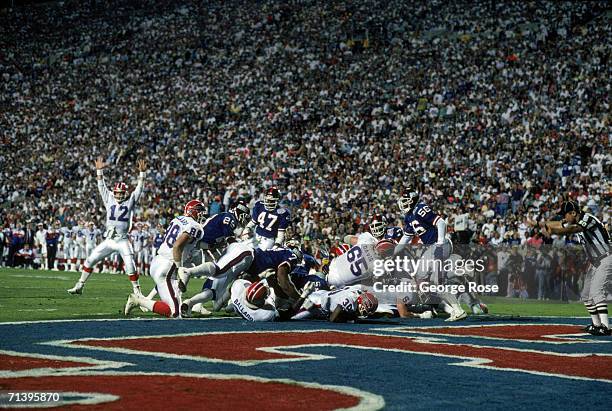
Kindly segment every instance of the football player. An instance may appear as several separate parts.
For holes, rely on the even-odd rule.
[[[327,281],[330,286],[340,287],[357,283],[372,276],[374,272],[375,261],[391,257],[392,256],[396,246],[393,241],[386,239],[382,239],[373,244],[369,242],[359,243],[351,247],[348,251],[333,259],[329,266],[329,272],[327,276]],[[380,235],[381,238],[384,234],[384,230]]]
[[[275,303],[274,290],[269,287],[265,279],[251,283],[253,282],[241,279],[237,279],[232,283],[230,301],[234,311],[246,320],[256,322],[265,322],[274,321],[279,318],[279,313],[276,308]]]
[[[47,231],[42,223],[37,223],[37,231],[35,235],[35,246],[39,252],[41,264],[41,269],[49,269],[48,263],[47,252],[47,240],[46,242]],[[1,254],[0,259],[1,261]]]
[[[243,228],[249,219],[249,211],[248,207],[244,201],[239,201],[232,206],[228,212],[223,212],[215,215],[207,219],[203,224],[203,234],[199,246],[209,257],[209,261],[216,261],[223,252],[228,241],[232,241],[237,236],[241,234]],[[182,292],[186,292],[186,287],[190,278],[189,273],[182,270],[179,276],[179,288]]]
[[[384,238],[387,231],[387,222],[385,217],[380,214],[375,214],[372,218],[368,225],[368,232],[364,232],[357,235],[348,235],[344,237],[344,242],[352,246],[360,244],[376,244],[380,240]]]
[[[302,320],[311,318],[328,320],[332,322],[344,322],[356,320],[359,317],[367,317],[374,314],[378,307],[378,300],[373,294],[367,291],[363,291],[357,286],[343,287],[332,291],[322,290],[314,291],[307,296],[302,298],[303,302],[298,313],[291,318],[297,320]]]
[[[98,238],[99,238],[101,234],[100,230],[96,228],[94,222],[88,222],[84,231],[85,235],[85,256],[90,255],[93,250],[96,246],[98,242]]]
[[[416,236],[425,247],[417,267],[431,267],[430,261],[442,261],[448,259],[452,251],[452,244],[446,233],[447,222],[434,212],[427,205],[420,201],[420,194],[409,187],[398,199],[398,207],[404,216],[404,234],[395,252],[401,251]],[[444,274],[435,267],[434,270],[424,269],[419,269],[416,274],[417,283],[430,282],[437,284],[444,282]],[[467,315],[460,305],[456,296],[450,293],[440,293],[439,296],[453,308],[450,321],[465,319]]]
[[[68,221],[66,221],[66,225],[60,228],[61,235],[60,240],[63,259],[59,259],[59,263],[63,263],[64,268],[65,272],[70,270],[70,264],[72,256],[73,250],[73,241],[72,224]]]
[[[106,165],[101,157],[95,161],[98,188],[107,212],[105,240],[95,248],[86,260],[79,280],[74,287],[68,290],[69,294],[82,294],[82,290],[94,267],[98,262],[115,252],[119,253],[123,259],[125,270],[131,282],[135,293],[141,294],[138,276],[135,271],[132,247],[128,239],[128,235],[134,209],[142,193],[147,168],[145,160],[139,160],[137,165],[139,172],[138,182],[134,192],[130,195],[126,184],[122,182],[116,183],[111,194],[104,181],[103,170]]]
[[[268,250],[275,246],[280,247],[284,243],[285,231],[288,227],[291,221],[290,213],[287,209],[278,206],[281,198],[279,190],[275,187],[271,187],[266,192],[263,201],[257,201],[254,206],[252,212],[252,219],[243,230],[241,237],[244,241],[251,237],[251,231],[255,226],[255,234],[253,240],[253,244],[263,250]]]
[[[124,312],[127,317],[133,308],[139,306],[166,317],[179,317],[181,304],[176,273],[191,256],[194,248],[202,236],[202,223],[206,215],[206,209],[200,201],[192,200],[185,205],[183,215],[173,219],[165,232],[164,238],[156,256],[151,263],[150,274],[156,285],[161,301],[155,301],[138,293],[131,293],[126,303]]]
[[[86,257],[86,244],[85,223],[83,220],[79,220],[77,225],[72,228],[73,238],[74,238],[72,255],[71,266],[71,271],[78,271],[83,265],[84,261]]]
[[[299,248],[288,244],[288,248],[281,248],[273,250],[263,250],[259,248],[254,249],[248,242],[238,242],[229,245],[224,255],[216,262],[206,262],[198,266],[190,268],[180,268],[182,278],[184,274],[192,276],[201,275],[209,277],[204,284],[202,292],[184,301],[181,310],[184,316],[189,316],[194,305],[211,300],[215,301],[213,310],[218,311],[229,297],[228,287],[241,273],[246,273],[255,278],[265,272],[276,274],[276,280],[284,296],[298,298],[299,294],[289,279],[289,274],[302,259],[302,254]]]
[[[132,245],[135,258],[135,269],[138,276],[142,273],[141,269],[143,264],[142,261],[142,254],[144,243],[143,245],[142,224],[139,222],[135,224],[133,229],[130,233],[129,237]]]

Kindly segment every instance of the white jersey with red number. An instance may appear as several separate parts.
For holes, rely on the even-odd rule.
[[[331,291],[323,290],[314,291],[307,298],[314,306],[309,309],[317,318],[328,319],[331,314],[338,306],[342,306],[343,310],[348,313],[356,313],[358,309],[357,299],[361,293],[359,286],[350,286]]]
[[[140,173],[135,190],[131,193],[130,197],[121,203],[118,203],[111,191],[109,191],[103,178],[98,180],[98,188],[106,210],[106,225],[105,238],[110,239],[127,239],[131,225],[132,217],[136,204],[140,197],[143,191],[144,173]]]
[[[327,278],[328,284],[338,287],[354,284],[362,280],[370,277],[373,273],[375,261],[379,258],[375,250],[375,244],[366,243],[353,246],[348,251],[332,260],[329,267],[329,272]]]
[[[182,257],[183,262],[187,261],[190,257],[196,245],[203,235],[203,231],[202,226],[191,217],[184,216],[180,216],[173,219],[167,229],[163,237],[162,242],[157,252],[157,255],[162,256],[170,260],[173,260],[173,254],[172,250],[175,242],[182,233],[186,233],[192,238],[185,246],[183,250]]]
[[[252,283],[246,280],[238,279],[232,284],[230,301],[234,307],[235,311],[245,319],[249,321],[260,322],[266,322],[273,321],[280,315],[276,309],[274,299],[273,290],[271,290],[271,295],[267,298],[263,308],[250,308],[246,301],[246,290]]]

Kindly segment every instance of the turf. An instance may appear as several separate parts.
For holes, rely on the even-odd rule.
[[[71,296],[65,291],[72,287],[79,277],[78,273],[70,272],[0,268],[0,278],[2,285],[0,289],[0,322],[66,319],[123,318],[123,309],[126,299],[132,288],[126,276],[94,273],[90,278],[82,296]],[[585,316],[584,306],[578,303],[564,303],[548,301],[523,300],[498,297],[484,297],[483,299],[489,306],[491,314],[506,316]],[[190,283],[187,298],[201,289],[202,280],[194,279]],[[147,293],[153,286],[153,281],[148,277],[141,277],[143,292]],[[156,314],[137,312],[133,315],[140,317],[152,317]]]

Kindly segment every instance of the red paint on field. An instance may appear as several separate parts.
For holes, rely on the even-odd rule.
[[[0,354],[0,370],[7,371],[5,370],[16,371],[40,368],[70,368],[87,366],[91,366],[91,364],[69,361],[29,357],[16,356],[5,354]]]
[[[576,342],[582,342],[580,339],[549,337],[551,335],[574,334],[583,333],[581,326],[565,325],[516,325],[514,326],[496,326],[474,327],[463,327],[459,326],[440,328],[430,328],[426,327],[406,330],[421,333],[425,333],[451,335],[481,337],[487,337],[514,340],[527,340],[537,342],[549,342],[553,341]]]
[[[192,336],[162,337],[148,337],[136,339],[100,340],[77,341],[75,344],[97,347],[122,348],[142,352],[166,353],[229,361],[268,360],[296,358],[301,357],[294,354],[272,353],[258,350],[265,347],[288,347],[296,345],[321,344],[332,345],[350,345],[369,349],[396,350],[434,355],[438,354],[488,360],[484,366],[502,369],[514,369],[572,376],[612,380],[612,357],[592,355],[576,357],[540,352],[527,352],[511,349],[501,349],[494,347],[475,347],[465,344],[443,343],[420,341],[408,336],[384,336],[378,335],[315,331],[317,332],[247,333],[207,334]],[[451,362],[462,363],[461,358]],[[300,349],[287,348],[296,351]]]
[[[351,407],[358,405],[360,401],[359,397],[319,388],[307,388],[288,383],[252,381],[243,379],[218,379],[157,375],[99,375],[95,376],[52,376],[48,377],[0,379],[0,390],[19,390],[53,392],[74,392],[108,394],[119,396],[119,400],[93,405],[69,405],[61,409],[80,410],[148,410],[188,410],[195,409],[234,410],[240,409],[259,410],[326,410]]]

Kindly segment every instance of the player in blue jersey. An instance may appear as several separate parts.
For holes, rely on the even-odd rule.
[[[401,240],[404,235],[404,232],[402,228],[397,226],[388,226],[386,230],[384,237],[385,239],[389,239],[392,240],[397,243]]]
[[[257,201],[252,209],[251,220],[243,231],[241,238],[245,240],[252,236],[252,231],[254,227],[253,245],[263,250],[267,250],[276,246],[280,247],[284,243],[285,232],[291,221],[290,211],[282,207],[278,207],[281,198],[279,190],[275,187],[271,187],[266,192],[263,201]]]
[[[398,200],[398,206],[404,217],[404,234],[396,250],[397,253],[410,242],[414,236],[418,237],[425,247],[418,263],[418,268],[415,276],[416,282],[431,282],[435,284],[444,284],[445,276],[441,269],[443,260],[448,259],[452,251],[452,244],[446,234],[447,225],[445,220],[436,213],[427,205],[420,201],[420,194],[410,187]],[[438,293],[439,297],[452,307],[450,321],[464,319],[467,315],[459,304],[456,296],[449,293]]]
[[[199,275],[211,277],[204,284],[202,292],[184,301],[180,311],[188,316],[194,305],[211,300],[215,301],[213,309],[217,312],[229,298],[230,285],[239,275],[246,273],[250,276],[255,278],[266,272],[268,278],[275,274],[279,289],[289,297],[299,298],[299,295],[289,280],[289,274],[302,259],[302,254],[298,246],[289,243],[284,247],[272,250],[254,249],[248,242],[237,242],[229,245],[224,255],[216,262],[207,262],[192,268],[179,268],[179,275]]]
[[[329,253],[324,250],[319,250],[316,258],[310,254],[304,253],[302,262],[297,265],[289,275],[289,277],[296,290],[300,291],[310,284],[309,283],[313,285],[314,289],[329,289],[325,276],[329,268]]]
[[[232,206],[228,212],[223,212],[215,215],[207,219],[203,224],[203,233],[198,245],[205,253],[206,258],[201,261],[216,261],[223,253],[228,242],[232,240],[241,233],[242,229],[249,219],[249,211],[248,207],[244,201],[239,201]],[[187,271],[179,273],[179,288],[182,292],[186,292],[186,287],[190,277]]]

